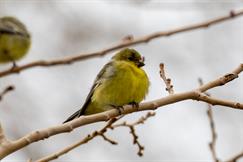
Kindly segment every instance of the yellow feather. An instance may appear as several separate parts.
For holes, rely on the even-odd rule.
[[[5,34],[1,34],[0,37],[0,63],[4,63],[13,61],[18,60],[20,59],[26,55],[31,43],[30,44],[30,39],[19,35],[13,35]]]
[[[13,17],[3,17],[1,18],[0,19],[0,63],[14,62],[24,57],[27,53],[30,47],[31,43],[31,37],[24,24],[22,23],[17,19]]]
[[[91,114],[100,112],[105,111],[112,108],[110,105],[117,106],[122,106],[129,103],[134,102],[138,103],[142,101],[145,97],[148,92],[149,85],[149,81],[147,76],[143,69],[137,67],[133,64],[127,61],[114,61],[114,63],[115,75],[111,78],[106,80],[98,87],[96,89],[91,99],[91,102],[86,111],[85,114]]]

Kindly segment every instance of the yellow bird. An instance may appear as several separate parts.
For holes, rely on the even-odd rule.
[[[82,115],[88,115],[97,113],[109,110],[113,108],[118,108],[124,105],[129,104],[137,104],[143,100],[148,92],[149,86],[149,80],[145,72],[141,67],[145,65],[143,57],[135,50],[126,48],[114,55],[109,63],[106,64],[98,74],[82,108],[69,117],[64,123],[72,120]]]
[[[16,66],[15,61],[16,61],[24,57],[27,53],[30,47],[31,42],[31,38],[29,33],[24,24],[22,23],[17,19],[13,17],[3,17],[1,18],[0,19],[0,63],[4,63],[13,62],[14,66]]]

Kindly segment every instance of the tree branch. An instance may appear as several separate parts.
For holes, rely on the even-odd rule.
[[[208,104],[208,108],[207,113],[209,120],[210,124],[211,132],[212,141],[209,144],[210,149],[212,154],[212,156],[215,162],[219,162],[218,157],[217,159],[216,148],[216,144],[217,136],[215,128],[214,120],[213,119],[213,115],[212,108],[210,104]]]
[[[12,85],[8,86],[0,93],[0,102],[2,100],[5,95],[9,92],[14,90],[16,88]]]
[[[134,39],[132,36],[127,36],[122,42],[112,46],[96,52],[86,53],[84,53],[67,57],[51,60],[50,61],[44,60],[36,61],[29,63],[20,66],[12,67],[9,69],[0,72],[0,77],[2,77],[10,75],[16,73],[20,73],[20,72],[30,68],[39,67],[47,67],[61,65],[66,65],[82,60],[84,60],[95,57],[100,57],[105,55],[113,51],[126,47],[143,43],[147,43],[152,40],[161,37],[170,36],[175,34],[193,30],[202,28],[206,28],[212,25],[232,19],[239,16],[243,15],[243,10],[235,11],[231,10],[233,11],[230,11],[228,15],[227,15],[210,20],[199,23],[181,27],[176,28],[171,30],[165,31],[156,32],[139,38]]]
[[[243,158],[243,151],[238,154],[229,159],[230,160],[224,161],[227,162],[236,162],[241,158]]]
[[[94,132],[88,135],[83,139],[57,152],[42,158],[36,161],[37,162],[46,162],[57,159],[58,158],[63,155],[76,148],[88,142],[94,138],[99,136],[103,137],[104,140],[114,145],[118,144],[117,142],[108,138],[105,134],[106,133],[108,129],[114,130],[115,128],[122,127],[128,127],[133,129],[134,130],[133,132],[135,135],[135,128],[133,128],[137,125],[142,124],[149,118],[155,115],[155,113],[153,112],[148,112],[145,117],[142,117],[135,122],[131,124],[127,124],[126,122],[121,122],[123,123],[114,125],[114,123],[121,119],[122,116],[118,118],[112,118],[103,128],[98,131],[94,131]],[[140,144],[137,140],[136,142],[139,144],[140,147]],[[140,148],[139,146],[139,150],[140,152]]]
[[[170,94],[174,94],[173,85],[171,83],[171,79],[166,77],[164,68],[164,64],[162,63],[160,63],[160,76],[164,82],[166,86],[166,91]]]
[[[57,152],[42,158],[38,160],[35,161],[38,162],[46,162],[57,159],[61,156],[68,153],[70,151],[80,146],[81,145],[86,143],[98,136],[104,137],[103,138],[103,139],[113,144],[117,144],[116,142],[111,140],[107,138],[104,134],[110,126],[118,120],[117,118],[113,118],[109,120],[109,121],[103,128],[98,131],[94,131],[93,133],[89,134],[83,139],[82,140],[75,143]]]
[[[208,104],[207,114],[209,119],[210,124],[211,132],[212,141],[209,144],[210,151],[211,151],[214,162],[221,162],[218,158],[216,152],[216,145],[217,135],[215,127],[215,125],[213,117],[212,105]],[[229,160],[225,161],[226,162],[238,162],[236,161],[243,157],[243,152],[240,153],[230,158]],[[237,74],[241,72],[240,68],[238,68],[232,72],[234,73],[232,74]],[[203,82],[201,78],[199,78],[199,82],[201,86],[202,90],[203,88]],[[205,94],[210,97],[210,94],[206,93],[203,94]],[[226,82],[222,82],[222,85],[226,84],[224,83]],[[233,76],[235,75],[231,75],[235,78],[237,78]],[[221,79],[221,81],[223,80],[225,79]],[[213,81],[212,84],[214,84]],[[209,84],[208,87],[210,87]],[[227,79],[230,80],[232,79]],[[204,88],[206,87],[205,85]],[[224,102],[223,100],[222,102]]]
[[[219,162],[218,157],[217,159],[216,149],[216,145],[217,135],[215,127],[215,125],[213,117],[212,105],[211,104],[207,104],[208,106],[207,110],[207,114],[209,121],[210,125],[211,135],[212,140],[211,141],[209,144],[210,152],[211,150],[212,157],[214,161],[215,162]],[[201,87],[203,84],[203,82],[201,78],[199,78],[199,83]],[[207,93],[206,95],[209,96],[211,95]]]
[[[178,102],[184,100],[194,100],[201,101],[212,104],[211,103],[232,108],[243,110],[243,103],[238,103],[220,100],[215,101],[216,99],[207,96],[203,93],[207,90],[216,87],[221,86],[231,81],[236,78],[237,75],[243,71],[243,64],[239,64],[241,65],[235,69],[233,72],[213,81],[201,86],[194,90],[182,93],[173,94],[159,99],[148,102],[143,103],[139,105],[139,108],[135,108],[130,105],[125,105],[122,114],[129,114],[138,111],[150,110],[154,110],[159,107]],[[79,118],[63,124],[32,132],[17,140],[9,142],[9,144],[5,146],[6,145],[0,145],[0,159],[1,159],[14,152],[30,144],[61,133],[70,132],[74,129],[81,126],[86,125],[97,122],[106,121],[112,118],[119,116],[121,114],[115,109],[92,115],[82,116]]]
[[[0,145],[1,145],[6,141],[7,141],[6,137],[5,136],[4,131],[0,122]]]
[[[140,124],[144,124],[145,121],[149,118],[155,116],[155,112],[149,112],[145,115],[147,116],[143,116],[136,121],[136,122],[129,124],[127,122],[123,122],[119,124],[112,125],[111,128],[114,129],[118,127],[128,127],[130,130],[130,134],[132,135],[133,139],[133,144],[138,146],[138,150],[137,154],[140,156],[143,156],[144,146],[142,146],[138,140],[138,135],[136,134],[135,127],[136,126]]]

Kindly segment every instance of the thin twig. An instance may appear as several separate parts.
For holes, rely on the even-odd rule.
[[[171,79],[166,77],[164,68],[164,64],[162,63],[160,63],[160,76],[164,82],[166,86],[166,92],[167,90],[170,95],[173,94],[174,94],[173,85],[171,83]]]
[[[16,88],[12,85],[8,86],[0,93],[0,102],[2,100],[5,95],[9,92],[14,90]]]
[[[70,151],[78,147],[83,144],[87,143],[88,142],[94,138],[98,136],[104,137],[103,138],[104,140],[110,142],[112,144],[117,144],[117,142],[110,139],[105,136],[104,134],[110,126],[118,120],[120,119],[114,118],[113,118],[108,121],[108,122],[103,128],[98,131],[94,131],[93,133],[87,135],[86,137],[79,141],[57,152],[42,158],[38,160],[35,161],[38,162],[46,162],[57,159],[61,156],[68,153]]]
[[[143,156],[144,146],[142,145],[141,144],[138,140],[138,135],[136,134],[135,127],[136,126],[140,124],[144,124],[145,121],[149,118],[155,116],[155,112],[149,112],[144,116],[143,116],[136,121],[136,122],[129,124],[127,122],[123,122],[119,124],[111,125],[111,129],[112,127],[113,129],[119,127],[128,127],[130,130],[130,132],[133,138],[133,144],[138,146],[138,150],[137,154],[140,156]]]
[[[67,65],[81,60],[85,60],[90,58],[99,57],[103,56],[113,51],[126,47],[143,43],[147,43],[153,39],[162,37],[174,35],[175,34],[189,31],[202,28],[206,28],[212,25],[232,19],[239,16],[243,15],[243,10],[235,11],[231,10],[227,15],[223,16],[199,23],[194,24],[176,28],[171,30],[152,33],[139,38],[134,38],[130,35],[124,38],[122,42],[112,46],[96,52],[87,53],[83,53],[78,55],[73,55],[73,56],[56,59],[48,61],[46,60],[35,61],[27,64],[8,69],[1,72],[0,73],[0,77],[3,77],[12,74],[16,73],[20,73],[22,71],[30,68],[39,67],[47,67],[61,65]]]
[[[228,160],[224,161],[227,162],[237,162],[239,159],[243,158],[243,151],[239,153],[232,157]]]
[[[117,145],[119,143],[109,138],[104,134],[100,134],[101,137],[103,137],[103,139],[113,145]]]
[[[213,117],[213,113],[211,104],[207,104],[208,106],[207,111],[207,115],[209,120],[211,132],[211,139],[212,139],[210,143],[209,142],[209,146],[212,156],[212,157],[214,161],[215,162],[219,162],[219,159],[217,158],[216,149],[216,145],[217,135],[215,127],[215,125]],[[198,80],[201,87],[203,84],[203,82],[201,78],[199,78],[199,80]],[[210,96],[210,94],[208,93],[205,95]]]
[[[88,135],[83,139],[57,152],[42,158],[38,160],[35,161],[38,162],[46,162],[57,159],[58,158],[63,155],[76,148],[88,142],[94,138],[100,136],[106,141],[112,144],[112,145],[116,145],[119,144],[115,141],[107,137],[105,134],[109,128],[110,129],[113,130],[118,127],[125,126],[123,125],[115,126],[114,128],[113,124],[122,118],[124,116],[121,116],[117,118],[113,118],[110,120],[108,122],[103,128],[98,131],[94,131],[94,132]],[[148,118],[153,116],[156,114],[150,112],[144,117],[142,117],[138,120],[132,124],[130,124],[134,127],[136,125],[144,123]],[[135,134],[135,129],[133,133]],[[138,141],[137,142],[138,144],[140,145]],[[141,145],[140,147],[142,147]]]
[[[218,157],[217,159],[216,148],[216,144],[217,136],[215,128],[215,126],[213,118],[212,106],[209,104],[208,103],[208,107],[207,114],[210,122],[211,134],[212,140],[209,144],[210,149],[212,154],[212,156],[215,162],[219,162]]]
[[[138,140],[138,136],[135,131],[135,127],[133,126],[127,126],[130,130],[130,132],[133,138],[133,144],[138,146],[138,152],[137,153],[140,157],[143,156],[144,146],[140,144],[140,142]]]
[[[0,146],[6,139],[6,135],[5,137],[4,131],[0,122]]]

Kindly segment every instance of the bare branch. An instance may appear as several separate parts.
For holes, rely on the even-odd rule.
[[[156,32],[151,34],[146,35],[142,37],[134,39],[133,36],[130,35],[124,38],[122,42],[112,46],[96,52],[87,53],[83,53],[78,55],[73,55],[73,56],[56,59],[48,61],[46,60],[35,61],[27,64],[8,69],[1,72],[0,73],[0,77],[2,77],[16,73],[20,73],[22,71],[30,68],[39,67],[47,67],[61,65],[66,65],[82,60],[84,60],[96,57],[100,57],[105,55],[113,51],[126,47],[143,43],[147,43],[152,40],[158,38],[162,37],[169,36],[176,34],[193,30],[202,28],[206,28],[212,25],[232,19],[239,16],[243,15],[243,10],[235,11],[231,10],[233,11],[230,11],[228,15],[227,15],[210,20],[199,23],[181,27],[176,28],[171,30],[165,31]]]
[[[111,129],[124,126],[131,126],[129,125],[135,126],[140,124],[144,124],[145,121],[151,117],[155,116],[155,112],[149,112],[144,116],[143,116],[136,121],[136,122],[129,124],[126,122],[124,122],[117,124],[111,126]]]
[[[211,131],[212,140],[209,144],[209,147],[211,151],[214,162],[219,162],[221,161],[217,158],[216,149],[216,145],[217,135],[214,122],[213,115],[212,106],[213,105],[208,104],[208,108],[207,113],[209,119]],[[240,69],[240,67],[233,71],[231,74],[226,75],[225,74],[226,78],[221,78],[222,84],[223,85],[227,82],[232,80],[236,78],[236,75],[238,78],[238,74],[241,72],[242,64]],[[236,161],[243,157],[243,152],[240,153],[234,156],[225,162],[238,162]],[[203,82],[201,78],[199,78],[199,82],[201,86],[202,89],[208,89],[206,88],[211,86],[210,85],[206,86],[203,86]],[[205,93],[209,98],[211,98],[210,95],[211,94]],[[222,100],[220,101],[218,100],[217,102],[226,102]],[[228,76],[232,76],[232,78],[229,78],[227,79]],[[210,82],[213,84],[216,82]],[[216,99],[211,99],[214,100]],[[212,102],[210,103],[212,104]]]
[[[6,137],[3,129],[1,123],[0,124],[0,147],[1,145],[0,149],[0,153],[4,148],[5,147],[7,146],[12,143],[6,138]]]
[[[38,162],[46,162],[57,159],[61,156],[68,153],[70,151],[78,147],[83,144],[87,143],[88,142],[94,138],[98,136],[100,136],[104,138],[104,139],[112,144],[116,144],[118,143],[114,141],[107,138],[104,134],[110,126],[118,120],[120,119],[114,118],[113,118],[108,121],[108,122],[102,129],[98,131],[94,131],[93,133],[87,135],[86,137],[79,141],[61,150],[57,152],[42,158],[38,160],[35,161]]]
[[[214,161],[215,162],[219,162],[218,157],[217,159],[216,149],[216,145],[217,135],[215,127],[215,125],[213,117],[213,113],[211,104],[207,104],[208,106],[207,111],[207,115],[209,120],[211,132],[211,136],[212,140],[209,144],[210,152],[211,150],[212,157]],[[199,82],[200,86],[203,86],[203,82],[201,78],[199,78]],[[210,94],[205,94],[208,96],[210,96]]]
[[[225,100],[218,99],[213,97],[208,96],[203,93],[200,93],[194,92],[198,95],[196,100],[203,101],[210,104],[214,106],[214,105],[218,105],[225,106],[231,108],[238,109],[242,110],[243,108],[243,103],[236,102]]]
[[[166,86],[166,92],[167,90],[169,94],[174,94],[173,85],[171,83],[171,79],[166,77],[164,69],[164,64],[162,63],[160,63],[160,76],[164,82]]]
[[[2,127],[1,122],[0,125],[0,146],[3,142],[3,141],[7,140],[6,139],[3,128]]]
[[[133,126],[127,126],[130,128],[130,132],[133,137],[133,144],[137,145],[138,146],[138,150],[137,154],[140,156],[143,156],[144,146],[142,146],[138,140],[138,136],[135,131],[135,127]]]
[[[241,158],[243,158],[243,151],[241,152],[238,154],[237,154],[228,160],[224,162],[236,162]]]
[[[113,145],[117,145],[119,143],[109,138],[104,134],[99,135],[102,136],[104,140],[108,142]]]
[[[203,101],[207,103],[211,103],[219,105],[225,106],[236,109],[243,110],[243,103],[236,103],[228,101],[219,100],[208,96],[204,94],[205,91],[212,88],[220,86],[229,82],[236,78],[235,76],[238,76],[239,73],[243,71],[243,63],[238,68],[231,73],[235,75],[226,75],[215,80],[211,82],[205,84],[194,90],[182,93],[173,94],[159,99],[148,102],[141,103],[138,108],[134,108],[134,106],[129,105],[125,105],[123,111],[120,113],[124,114],[128,114],[139,111],[150,110],[154,110],[159,107],[175,103],[184,100],[192,100]],[[84,116],[63,124],[51,127],[41,130],[32,132],[17,140],[13,141],[6,147],[0,146],[0,159],[1,159],[14,152],[30,144],[61,133],[69,132],[78,127],[96,122],[107,121],[112,118],[119,116],[121,114],[115,109],[114,109],[100,113],[92,115]]]
[[[16,88],[12,85],[8,86],[0,93],[0,102],[2,100],[5,95],[9,92],[14,90]]]
[[[6,137],[3,129],[1,123],[0,124],[0,146],[1,146],[0,148],[0,152],[2,148],[1,147],[5,147],[3,146],[8,145],[10,144],[10,142]],[[15,90],[14,89],[14,86],[12,85],[8,86],[0,93],[0,101],[2,100],[5,95],[11,91]]]
[[[208,108],[207,113],[210,123],[211,132],[212,140],[209,144],[210,149],[212,154],[212,156],[215,162],[219,162],[218,157],[217,159],[216,148],[216,144],[217,136],[215,128],[214,120],[213,119],[213,115],[212,108],[210,104],[208,104]]]
[[[98,136],[100,136],[106,141],[114,145],[118,144],[117,142],[108,138],[105,134],[106,133],[108,129],[112,129],[112,130],[118,127],[125,126],[120,124],[119,124],[114,127],[113,125],[116,121],[120,120],[123,116],[121,116],[117,118],[113,118],[110,120],[108,122],[103,128],[98,131],[94,131],[94,132],[88,135],[83,139],[82,140],[71,145],[55,153],[42,158],[36,161],[37,162],[47,162],[56,159],[74,149],[88,142],[94,138]],[[143,124],[148,118],[155,115],[155,113],[149,113],[151,112],[147,113],[145,117],[142,117],[137,121],[132,124],[134,126],[139,124]],[[134,132],[135,134],[135,131]]]
[[[145,121],[149,118],[155,116],[155,112],[149,112],[145,115],[147,116],[143,116],[136,121],[136,122],[129,124],[127,122],[123,122],[119,124],[113,125],[111,125],[112,130],[113,129],[119,127],[128,127],[130,130],[130,132],[133,138],[133,144],[138,146],[138,150],[137,154],[140,156],[143,156],[144,146],[142,146],[138,140],[138,135],[137,135],[135,130],[135,126],[140,124],[144,124]]]

